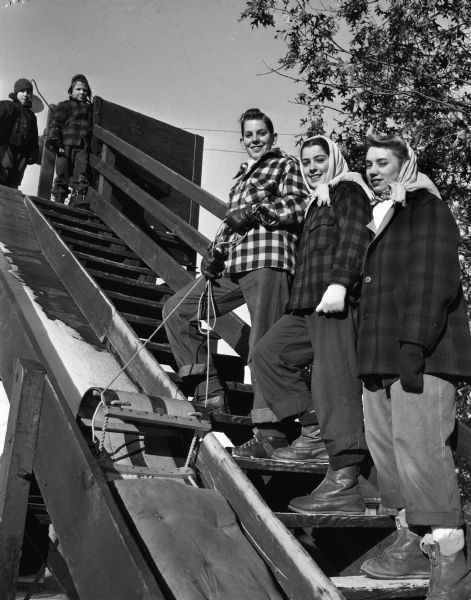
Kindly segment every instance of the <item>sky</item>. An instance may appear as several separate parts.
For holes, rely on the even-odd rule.
[[[305,109],[292,103],[298,89],[290,79],[267,73],[267,65],[275,67],[284,50],[283,41],[273,39],[273,30],[252,29],[248,21],[238,21],[245,4],[244,0],[25,0],[9,4],[7,0],[0,0],[0,98],[7,98],[16,79],[21,77],[34,78],[49,104],[67,99],[67,89],[74,74],[85,73],[94,94],[178,127],[188,129],[204,137],[202,187],[226,202],[232,179],[245,156],[240,146],[239,115],[249,107],[259,107],[271,117],[279,134],[279,146],[295,154],[295,134],[302,133],[299,123]],[[21,189],[26,193],[36,193],[39,167],[28,167]],[[214,235],[218,222],[204,214],[200,217],[200,230],[210,237]],[[47,114],[45,110],[37,115],[40,134],[44,128]]]

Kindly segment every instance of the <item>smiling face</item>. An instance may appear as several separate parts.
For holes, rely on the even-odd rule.
[[[88,86],[83,82],[78,80],[74,84],[71,94],[72,98],[77,100],[81,102],[84,102],[88,96]]]
[[[389,183],[397,181],[401,169],[402,163],[401,159],[389,148],[375,147],[373,146],[369,148],[366,157],[366,176],[370,186],[376,194],[380,194],[388,188]]]
[[[316,144],[316,145],[304,147],[301,153],[301,160],[303,173],[308,184],[311,189],[316,189],[324,180],[329,167],[329,156],[321,146]]]
[[[272,134],[263,120],[259,119],[249,119],[244,122],[243,127],[243,137],[241,138],[241,142],[250,158],[257,161],[263,154],[271,149],[277,138],[276,134]]]

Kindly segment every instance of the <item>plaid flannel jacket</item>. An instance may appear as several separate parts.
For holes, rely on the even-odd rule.
[[[71,99],[60,103],[54,108],[50,127],[49,140],[58,140],[60,146],[73,146],[80,147],[83,141],[87,139],[90,134],[92,125],[92,104]]]
[[[276,147],[265,154],[248,169],[245,162],[236,176],[237,180],[230,192],[230,210],[242,208],[250,204],[264,204],[270,207],[276,215],[269,226],[260,225],[249,231],[243,242],[232,248],[226,263],[226,275],[255,270],[259,268],[268,267],[284,270],[294,274],[296,246],[304,216],[307,198],[303,191],[304,187],[298,162],[293,158]]]
[[[390,221],[387,215],[379,231],[369,245],[366,253],[362,289],[360,298],[358,352],[359,369],[362,375],[393,376],[399,374],[398,355],[401,342],[418,344],[424,348],[426,373],[457,376],[469,378],[471,374],[471,339],[460,280],[460,269],[458,257],[459,231],[447,203],[422,189],[406,193],[406,206],[395,205]]]
[[[370,238],[367,227],[371,217],[371,207],[368,198],[359,184],[351,182],[340,182],[331,194],[331,205],[318,206],[315,202],[309,208],[299,245],[296,270],[288,306],[288,310],[304,310],[316,308],[328,286],[333,283],[343,284],[350,293],[354,285],[359,281],[362,262]]]

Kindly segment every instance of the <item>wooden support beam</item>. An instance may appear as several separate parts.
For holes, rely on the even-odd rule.
[[[219,218],[223,219],[227,210],[227,205],[219,199],[189,180],[130,144],[98,125],[95,125],[93,129],[94,135],[103,142],[108,145],[118,153],[142,167],[181,193],[187,198],[195,202]]]
[[[44,370],[37,362],[17,360],[11,399],[5,444],[0,471],[0,563],[1,567],[0,586],[0,599],[5,600],[14,600],[16,585],[24,531],[30,484],[32,476],[39,420],[41,412],[44,384]]]
[[[65,560],[80,598],[91,600],[139,598],[143,600],[163,600],[163,595],[125,520],[110,490],[103,474],[81,433],[66,402],[57,395],[46,377],[43,406],[39,427],[34,467],[36,479],[59,541],[61,553]]]
[[[41,165],[38,187],[38,196],[49,200],[50,198],[54,175],[55,165],[55,160],[56,156],[54,152],[47,147],[48,133],[49,133],[50,121],[52,117],[52,111],[55,105],[52,105],[50,112],[49,110],[44,138],[44,142],[42,154]]]
[[[257,491],[230,456],[222,447],[214,435],[211,433],[206,435],[199,449],[195,465],[207,486],[221,492],[237,515],[247,536],[265,560],[288,597],[293,600],[313,598],[321,598],[325,600],[339,600],[345,598],[321,570],[302,547],[267,506]]]

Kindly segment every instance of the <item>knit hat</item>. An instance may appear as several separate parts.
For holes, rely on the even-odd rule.
[[[90,86],[86,77],[82,74],[78,74],[74,76],[73,75],[71,82],[71,83],[68,89],[68,94],[71,95],[75,83],[78,81],[85,83],[88,89],[88,94],[90,98],[92,96],[92,92]]]
[[[11,99],[15,99],[17,95],[17,93],[26,89],[31,91],[32,94],[33,90],[33,87],[32,82],[25,78],[21,78],[16,81],[14,85],[14,91],[8,95]]]

